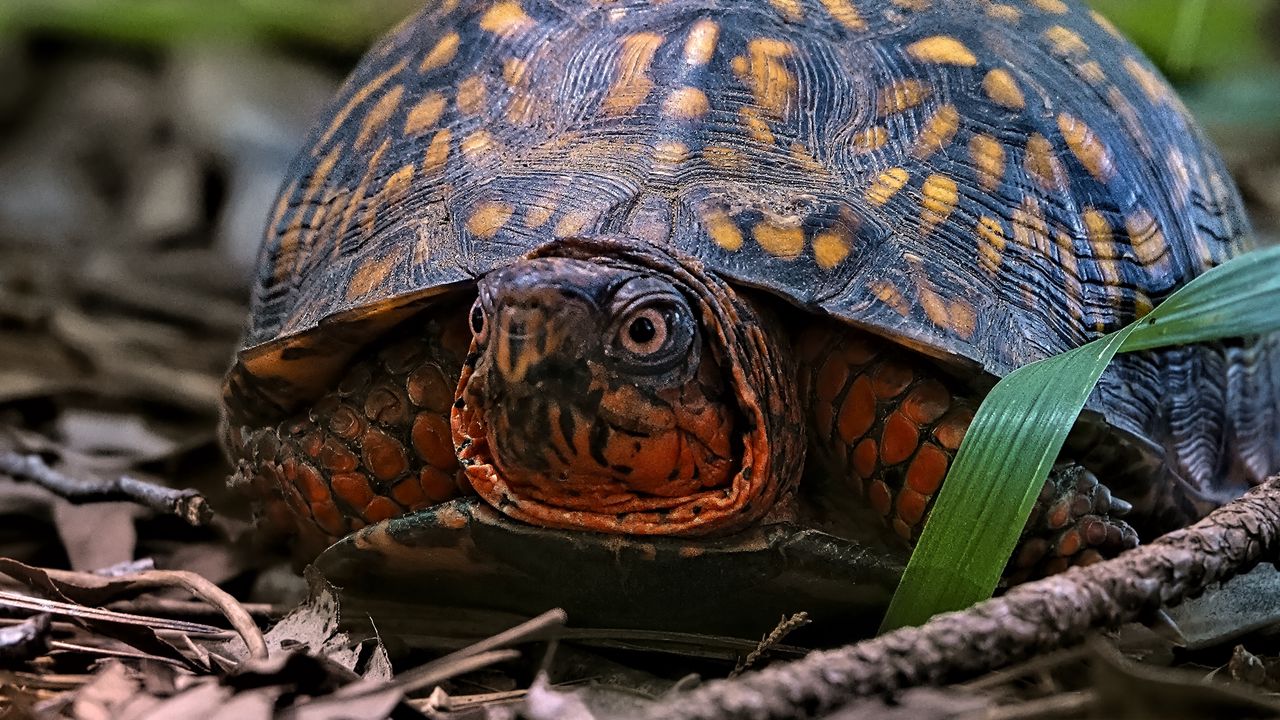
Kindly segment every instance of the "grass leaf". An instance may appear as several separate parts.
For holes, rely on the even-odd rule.
[[[1251,252],[1208,271],[1181,288],[1141,320],[1075,350],[1019,368],[995,386],[980,406],[957,454],[881,626],[881,631],[922,623],[936,613],[961,609],[991,596],[1061,447],[1096,383],[1116,352],[1156,348],[1233,336],[1256,335],[1280,330],[1280,247]]]

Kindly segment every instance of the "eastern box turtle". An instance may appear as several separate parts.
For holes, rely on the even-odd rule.
[[[719,628],[712,615],[772,624],[777,609],[881,604],[984,392],[1011,369],[1080,345],[1137,319],[1190,278],[1244,250],[1250,230],[1222,161],[1154,67],[1105,20],[1073,0],[669,0],[446,0],[410,19],[377,45],[353,73],[293,166],[266,233],[247,337],[225,384],[225,441],[268,526],[289,531],[305,554],[329,546],[342,575],[481,601],[566,603],[594,621],[640,624],[653,604],[677,627]],[[1191,519],[1280,467],[1280,341],[1266,338],[1123,355],[1105,375],[1047,485],[1008,571],[1012,580],[1092,560]]]

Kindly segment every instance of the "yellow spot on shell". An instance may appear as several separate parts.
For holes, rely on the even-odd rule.
[[[905,10],[916,11],[923,11],[929,8],[932,0],[890,0],[894,5]]]
[[[554,213],[556,207],[554,201],[548,198],[541,201],[537,204],[529,207],[526,211],[525,216],[525,225],[529,228],[536,228],[540,227],[546,223]]]
[[[502,1],[496,3],[487,10],[480,20],[479,25],[482,30],[499,35],[506,35],[524,31],[535,23],[524,11],[519,3],[514,1]]]
[[[1022,246],[1035,251],[1044,256],[1049,256],[1049,236],[1048,227],[1042,210],[1038,202],[1033,197],[1025,197],[1020,205],[1010,214],[1013,228],[1013,241]]]
[[[1070,8],[1061,0],[1031,0],[1031,3],[1042,11],[1053,14],[1066,14]]]
[[[867,27],[865,20],[849,0],[822,0],[822,4],[833,18],[850,30],[857,31],[864,31]]]
[[[363,121],[354,144],[356,148],[362,148],[380,131],[394,111],[398,108],[404,92],[404,86],[397,85],[385,93],[370,110]]]
[[[315,147],[317,152],[321,147],[325,146],[345,123],[354,109],[363,103],[383,86],[389,79],[403,70],[410,60],[406,57],[391,68],[357,90],[333,118],[325,133],[317,143]]]
[[[528,62],[515,58],[508,58],[503,63],[503,76],[504,80],[508,85],[515,86],[520,84],[525,78],[528,68]]]
[[[913,153],[916,158],[923,159],[944,148],[951,143],[958,129],[960,117],[958,111],[954,105],[948,104],[939,108],[922,129],[919,136]]]
[[[894,83],[880,90],[877,95],[877,114],[881,116],[897,113],[916,107],[931,94],[932,88],[925,83],[915,79],[905,79]]]
[[[743,243],[743,236],[738,226],[733,220],[723,213],[718,211],[711,211],[704,217],[703,222],[711,239],[719,246],[727,251],[733,252],[739,250]]]
[[[991,17],[995,19],[1010,23],[1016,23],[1022,18],[1022,11],[1016,7],[1010,5],[998,3],[993,3],[987,7],[987,14]]]
[[[976,315],[973,307],[966,303],[958,301],[950,302],[933,291],[922,287],[919,293],[919,301],[927,317],[938,327],[947,329],[964,338],[971,338],[974,332],[976,323]]]
[[[415,169],[414,164],[408,164],[401,167],[387,179],[380,193],[380,204],[390,207],[398,205],[407,195],[411,187]]]
[[[768,253],[779,258],[788,259],[797,257],[804,248],[804,230],[799,224],[782,224],[766,219],[756,224],[752,230],[753,237],[759,246]]]
[[[998,273],[1006,244],[1005,233],[1000,221],[988,216],[982,216],[979,221],[976,230],[980,240],[979,247],[979,261],[984,270],[993,277]]]
[[[1011,109],[1020,110],[1025,108],[1025,97],[1011,73],[1007,70],[1000,68],[996,68],[987,73],[983,81],[983,88],[989,98],[998,104]]]
[[[994,192],[999,186],[1004,176],[1005,170],[1005,153],[1003,145],[993,136],[985,134],[977,134],[971,139],[969,147],[979,185],[987,192]]]
[[[450,151],[452,132],[448,129],[442,129],[434,135],[425,153],[423,168],[423,173],[430,174],[442,171],[446,165]]]
[[[1088,207],[1081,213],[1085,226],[1087,238],[1092,246],[1109,246],[1113,241],[1113,228],[1109,220],[1096,208]]]
[[[1128,215],[1125,219],[1126,230],[1129,236],[1131,246],[1139,262],[1145,267],[1149,268],[1158,264],[1166,258],[1169,250],[1167,242],[1156,219],[1148,211],[1140,209]]]
[[[476,236],[487,239],[493,238],[508,221],[514,212],[514,207],[509,203],[498,201],[486,201],[478,204],[476,208],[466,222],[466,226],[469,232]]]
[[[926,179],[921,190],[922,197],[921,204],[921,222],[925,232],[929,232],[947,220],[956,207],[959,196],[956,182],[950,178],[940,174],[933,174]]]
[[[766,112],[778,116],[784,113],[797,87],[797,81],[782,61],[792,53],[791,45],[783,41],[770,38],[757,38],[748,42],[747,53],[748,60],[745,80],[752,92],[757,105]]]
[[[458,84],[456,101],[459,109],[467,114],[476,114],[483,110],[486,96],[486,90],[483,77],[477,75],[473,75],[464,79]]]
[[[1122,40],[1126,40],[1123,34],[1105,17],[1095,10],[1091,10],[1090,14],[1094,21],[1107,32],[1117,39]]]
[[[598,219],[598,213],[593,210],[577,210],[565,214],[557,223],[552,234],[557,238],[562,238],[580,235],[592,224]]]
[[[907,53],[915,59],[925,62],[963,66],[973,66],[977,64],[977,60],[973,53],[959,40],[953,37],[945,35],[936,35],[919,40],[907,46]]]
[[[803,19],[803,12],[799,0],[769,0],[770,4],[789,22],[801,22]]]
[[[851,138],[851,142],[854,147],[860,151],[868,151],[877,150],[883,147],[888,143],[889,137],[887,129],[883,126],[874,126],[856,134]]]
[[[493,151],[497,147],[497,143],[489,132],[485,130],[478,130],[465,137],[462,141],[461,148],[464,156],[469,160],[473,161]]]
[[[715,22],[707,19],[702,19],[694,24],[685,42],[683,51],[684,59],[687,64],[698,66],[708,64],[713,56],[718,42],[719,28]]]
[[[903,188],[909,179],[909,174],[904,168],[894,167],[880,173],[866,191],[865,196],[867,201],[876,205],[884,205],[898,192]]]
[[[1168,89],[1156,74],[1145,67],[1136,59],[1132,57],[1126,57],[1123,62],[1125,69],[1138,84],[1153,103],[1159,103],[1167,99]]]
[[[702,90],[692,87],[684,87],[674,90],[664,101],[663,110],[666,115],[681,119],[696,119],[705,115],[709,110],[709,103],[706,95]]]
[[[345,296],[348,301],[353,301],[363,297],[383,283],[399,260],[399,251],[393,251],[387,254],[372,257],[365,261],[355,270],[347,287]]]
[[[831,270],[843,262],[850,252],[851,242],[847,231],[842,228],[821,232],[816,236],[813,242],[813,248],[815,260],[819,267],[825,270]]]
[[[422,98],[407,114],[404,131],[405,135],[416,135],[433,127],[443,115],[447,102],[444,96],[439,92],[431,92]]]
[[[1107,76],[1101,65],[1096,61],[1091,60],[1075,64],[1074,68],[1079,76],[1088,82],[1095,85],[1100,85],[1107,80]]]
[[[870,283],[869,287],[873,293],[879,300],[892,308],[904,317],[911,313],[912,307],[905,299],[901,291],[889,281],[878,280]]]
[[[1043,35],[1050,45],[1052,51],[1057,55],[1067,57],[1087,54],[1089,50],[1088,45],[1079,34],[1063,26],[1055,25],[1044,31]]]
[[[1053,192],[1064,191],[1068,186],[1068,180],[1065,170],[1057,157],[1056,152],[1049,140],[1039,133],[1033,133],[1029,138],[1026,145],[1025,166],[1028,173],[1034,179],[1046,190]]]
[[[759,114],[755,109],[748,106],[744,106],[740,109],[740,113],[747,128],[749,135],[758,142],[771,145],[775,143],[775,137],[768,124]]]
[[[1115,171],[1110,151],[1084,122],[1066,113],[1058,115],[1058,125],[1070,149],[1090,173],[1100,182],[1108,182],[1113,176]]]
[[[655,83],[647,75],[655,54],[664,38],[656,33],[642,32],[625,37],[622,41],[622,48],[617,61],[616,81],[604,98],[601,108],[606,114],[614,115],[624,114],[633,110],[645,100]]]
[[[725,144],[713,144],[703,147],[701,154],[704,160],[714,168],[735,172],[743,172],[749,169],[751,165],[750,160],[734,146]]]
[[[658,142],[655,146],[655,153],[654,157],[655,163],[660,165],[673,166],[679,165],[685,162],[689,159],[689,150],[687,146],[681,142],[668,140]]]
[[[426,72],[444,67],[454,59],[459,48],[460,36],[457,31],[451,31],[442,37],[425,56],[419,67],[420,72]]]

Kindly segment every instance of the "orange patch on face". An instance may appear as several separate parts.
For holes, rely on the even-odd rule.
[[[871,381],[863,374],[857,378],[847,394],[841,407],[837,421],[837,428],[841,439],[847,444],[851,444],[872,428],[876,418],[876,404]]]
[[[881,440],[881,459],[885,465],[892,465],[900,463],[906,460],[915,452],[919,438],[919,432],[917,427],[901,413],[895,412],[889,415],[885,422]]]

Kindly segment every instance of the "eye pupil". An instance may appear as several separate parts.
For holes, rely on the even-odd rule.
[[[472,307],[470,315],[470,323],[473,333],[478,335],[483,331],[484,325],[484,316],[482,308],[478,305]]]
[[[645,344],[652,340],[656,335],[657,331],[651,319],[647,317],[639,317],[632,321],[628,329],[628,334],[631,340],[639,344]]]

